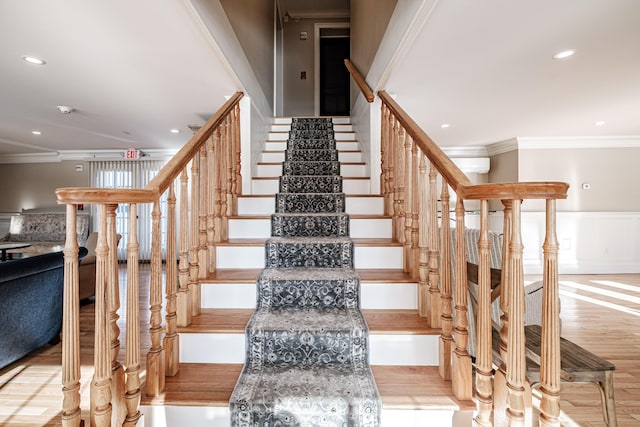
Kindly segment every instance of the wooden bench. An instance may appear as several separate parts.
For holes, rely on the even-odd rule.
[[[617,427],[617,420],[615,408],[613,377],[615,366],[610,362],[592,353],[578,345],[566,339],[561,337],[560,342],[561,364],[561,382],[588,383],[596,385],[600,393],[603,411],[603,417],[606,424],[610,427]],[[525,329],[526,360],[527,364],[526,375],[532,387],[539,385],[540,379],[541,325],[527,325]],[[493,359],[497,367],[502,363],[499,352],[500,344],[499,331],[494,327],[492,333]],[[491,269],[492,302],[499,295],[501,271],[497,269]],[[472,284],[477,285],[478,266],[467,262],[468,281]],[[477,308],[477,300],[472,292],[469,292],[475,316]]]

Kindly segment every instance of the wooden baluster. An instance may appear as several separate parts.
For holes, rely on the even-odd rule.
[[[465,224],[465,211],[462,199],[458,195],[456,203],[456,230],[455,261],[455,286],[454,290],[455,318],[454,334],[456,347],[453,353],[452,362],[452,386],[454,395],[459,399],[468,400],[472,398],[471,358],[467,350],[468,340],[467,304],[468,300],[466,261]]]
[[[192,320],[192,301],[189,286],[189,231],[190,227],[189,220],[188,174],[186,166],[182,172],[180,178],[180,251],[178,271],[179,271],[179,288],[177,298],[177,324],[182,327],[190,325]]]
[[[66,204],[66,237],[64,251],[64,293],[62,333],[62,385],[63,397],[61,421],[64,427],[78,427],[81,423],[80,396],[80,381],[81,377],[80,366],[79,290],[78,245],[76,231],[76,205]]]
[[[162,276],[161,237],[161,224],[160,226],[161,214],[158,200],[156,200],[153,205],[152,218],[152,234],[150,292],[150,329],[151,347],[147,356],[147,360],[146,367],[147,371],[146,382],[146,391],[148,396],[157,396],[164,390],[165,382],[165,352],[162,346],[162,335],[163,331],[162,322]]]
[[[394,228],[394,233],[395,239],[401,243],[404,249],[406,243],[405,226],[405,180],[406,176],[405,163],[405,154],[406,136],[405,129],[401,126],[399,126],[397,137],[397,143],[396,147],[398,152],[395,156],[395,168],[396,173],[394,207],[395,217]],[[408,273],[408,261],[407,257],[403,257],[403,270]]]
[[[494,425],[507,425],[508,421],[506,417],[507,401],[507,388],[506,371],[507,349],[509,322],[509,311],[510,290],[512,287],[510,280],[510,245],[512,230],[512,200],[501,200],[504,206],[503,217],[502,261],[501,285],[500,290],[500,309],[502,313],[500,319],[502,325],[500,331],[500,358],[502,362],[496,371],[494,377]]]
[[[545,241],[543,245],[544,261],[543,292],[543,311],[541,344],[540,387],[541,395],[539,425],[545,427],[559,427],[560,423],[558,419],[560,412],[560,372],[561,368],[560,341],[558,270],[558,251],[559,247],[556,234],[556,200],[546,200],[546,230]]]
[[[413,143],[411,136],[405,134],[404,143],[405,154],[404,161],[404,218],[401,220],[404,224],[404,249],[403,253],[404,265],[404,271],[413,273],[412,253],[413,201],[413,194],[417,191],[413,185],[413,175],[411,150]]]
[[[223,231],[223,222],[222,218],[223,206],[223,184],[224,158],[222,145],[223,143],[223,126],[221,125],[217,127],[215,132],[216,138],[215,142],[216,146],[214,150],[216,154],[215,159],[216,163],[215,170],[215,177],[214,200],[215,204],[214,215],[214,230],[215,242],[219,243],[224,240]]]
[[[227,240],[227,181],[226,176],[228,157],[227,152],[228,148],[226,144],[228,139],[227,134],[227,127],[226,122],[224,119],[219,126],[220,132],[220,143],[218,147],[218,150],[220,161],[217,174],[218,172],[220,191],[220,226],[219,228],[221,241]]]
[[[199,153],[191,160],[191,199],[190,222],[191,226],[190,233],[189,279],[189,287],[191,298],[192,317],[200,315],[200,301],[201,297],[199,284],[198,280],[199,276],[199,209],[200,204],[199,193],[200,186],[199,183]]]
[[[389,112],[389,110],[383,102],[381,109],[381,140],[380,144],[381,156],[380,185],[380,194],[386,199],[387,192],[386,191],[386,177],[387,163],[388,141]],[[386,211],[385,214],[389,214]]]
[[[96,247],[96,281],[95,314],[94,359],[94,373],[91,385],[91,425],[98,427],[107,427],[111,425],[112,406],[111,401],[111,364],[110,341],[110,327],[107,316],[108,304],[108,291],[107,287],[108,261],[107,230],[106,205],[98,205],[98,239]]]
[[[428,277],[429,287],[428,301],[430,313],[430,326],[434,328],[441,328],[441,308],[439,284],[439,237],[438,222],[437,171],[434,165],[431,163],[429,174],[429,216],[430,220],[429,224],[428,241],[428,257],[429,273]]]
[[[198,257],[198,264],[199,268],[198,275],[199,280],[208,278],[209,262],[208,258],[209,252],[207,245],[207,211],[209,204],[208,174],[207,167],[208,165],[206,144],[201,147],[200,154],[200,163],[199,200],[199,212]]]
[[[178,373],[179,365],[179,341],[177,331],[177,270],[176,229],[177,225],[176,216],[176,199],[174,187],[174,183],[170,183],[168,196],[166,256],[166,276],[165,280],[166,296],[166,332],[163,343],[165,351],[165,372],[167,376],[174,376]]]
[[[412,276],[415,280],[419,278],[419,227],[420,221],[419,217],[420,209],[420,201],[419,170],[419,165],[420,159],[417,145],[414,140],[411,153],[412,155],[411,175],[412,182],[411,186],[412,190],[412,203],[411,238],[411,244],[412,252],[411,256],[412,260]]]
[[[241,164],[241,145],[240,122],[240,108],[239,104],[236,104],[234,111],[235,146],[236,166],[235,168],[236,172],[236,184],[234,193],[233,214],[237,216],[237,196],[242,195],[242,187]]]
[[[117,312],[120,307],[119,282],[118,279],[118,265],[116,219],[117,204],[108,204],[106,207],[107,229],[108,260],[107,281],[108,308],[109,312],[110,332],[112,391],[112,425],[121,425],[127,413],[125,401],[125,383],[124,368],[118,360],[120,349],[120,329],[117,323],[119,316]]]
[[[393,218],[393,210],[393,177],[392,173],[393,169],[393,152],[395,147],[394,142],[394,129],[396,125],[396,121],[394,116],[390,113],[388,129],[388,143],[386,153],[387,164],[386,177],[386,182],[385,213]],[[394,224],[393,219],[392,220],[392,224]]]
[[[420,156],[419,173],[420,177],[419,182],[419,233],[419,286],[418,301],[419,313],[421,317],[425,317],[429,316],[429,311],[428,296],[429,292],[428,285],[428,274],[429,270],[428,259],[428,242],[429,222],[432,220],[429,217],[428,200],[426,192],[427,190],[426,157],[422,153]]]
[[[478,298],[476,335],[477,339],[476,354],[476,389],[477,411],[475,421],[478,426],[492,427],[491,419],[493,402],[492,397],[492,334],[491,311],[491,287],[490,264],[490,244],[488,234],[488,200],[482,200],[480,212],[480,234],[478,245],[479,264],[478,269]]]
[[[400,241],[399,230],[401,227],[399,223],[400,210],[399,205],[400,188],[399,187],[401,180],[400,175],[402,171],[399,166],[399,159],[402,158],[402,143],[400,139],[401,130],[404,131],[400,125],[399,121],[395,119],[393,125],[392,147],[389,153],[391,159],[390,180],[391,188],[390,209],[392,213],[392,221],[393,227],[392,232],[394,241]]]
[[[216,201],[215,197],[216,179],[215,175],[216,171],[215,158],[215,145],[216,141],[214,136],[215,131],[208,143],[208,151],[207,160],[208,158],[207,175],[208,186],[207,197],[208,202],[207,209],[207,241],[209,266],[208,268],[210,274],[216,271],[216,258],[215,235],[215,205]]]
[[[509,426],[525,426],[525,378],[526,370],[524,324],[524,282],[522,257],[523,249],[521,238],[521,200],[514,200],[512,206],[512,232],[510,244],[510,252],[509,267],[510,281],[509,321],[506,368],[507,392],[507,417]]]
[[[235,176],[234,171],[235,160],[234,162],[235,153],[233,145],[233,128],[230,117],[228,114],[224,120],[227,128],[227,136],[223,147],[226,159],[226,170],[227,190],[226,194],[227,200],[225,215],[225,228],[228,228],[228,218],[233,215],[233,202],[234,198],[233,193],[234,189],[234,185],[233,181]]]
[[[441,293],[440,297],[441,301],[441,318],[442,332],[440,336],[439,369],[441,378],[445,380],[451,380],[451,361],[453,338],[452,291],[451,245],[451,236],[449,215],[450,203],[450,198],[446,181],[442,179],[441,204],[442,217],[441,226],[441,257],[440,261],[441,269]]]
[[[138,266],[139,258],[139,246],[137,232],[137,205],[132,203],[129,207],[127,246],[127,284],[126,317],[127,321],[125,358],[126,370],[126,400],[127,414],[123,426],[128,427],[135,427],[142,416],[139,410],[141,393],[140,368],[140,336],[139,313],[139,270]]]

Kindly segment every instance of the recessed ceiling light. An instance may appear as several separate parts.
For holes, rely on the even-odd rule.
[[[180,130],[175,128],[171,129],[170,128],[170,132],[176,134],[180,133]]]
[[[35,130],[31,132],[33,133],[31,134],[36,135],[42,135],[42,132],[37,130]]]
[[[605,121],[597,121],[593,124],[595,124],[595,126],[601,126],[605,125]]]
[[[37,65],[44,65],[47,63],[44,60],[31,56],[26,55],[22,57],[23,60],[29,63]]]
[[[574,55],[576,51],[574,50],[576,49],[568,49],[559,52],[553,55],[553,59],[565,59],[570,57]]]
[[[441,128],[445,129],[450,127],[450,124],[448,123],[443,123],[445,124],[441,124]]]

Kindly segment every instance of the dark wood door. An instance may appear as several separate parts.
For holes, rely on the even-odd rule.
[[[350,113],[350,76],[344,64],[344,59],[350,58],[350,40],[347,36],[338,38],[320,38],[320,115],[325,116],[348,116]]]

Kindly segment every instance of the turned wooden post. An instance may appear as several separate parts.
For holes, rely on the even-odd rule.
[[[454,297],[455,311],[455,323],[454,334],[456,347],[453,353],[452,362],[452,387],[454,395],[459,399],[468,400],[472,399],[472,372],[471,359],[467,349],[468,343],[468,330],[467,311],[468,299],[466,261],[465,222],[465,211],[463,201],[458,195],[456,203],[456,214],[455,279]]]
[[[449,215],[450,203],[450,197],[446,181],[442,179],[441,204],[442,219],[441,224],[441,250],[440,269],[441,291],[440,299],[441,301],[441,321],[442,331],[440,336],[439,357],[439,372],[442,379],[447,380],[451,380],[451,361],[453,342],[452,290],[451,244],[451,236]]]
[[[418,273],[419,271],[419,289],[418,297],[419,313],[421,317],[428,317],[430,308],[428,297],[429,293],[428,282],[429,265],[428,264],[428,241],[429,223],[431,219],[429,215],[427,192],[426,158],[424,154],[420,155],[419,173],[420,177],[418,190],[419,194],[419,260]]]
[[[128,427],[135,427],[142,416],[139,409],[141,394],[140,367],[140,336],[139,313],[139,245],[137,233],[137,204],[130,204],[129,209],[127,245],[127,288],[126,311],[127,324],[126,335],[125,363],[126,367],[126,400],[127,414],[123,426]]]
[[[235,138],[234,136],[235,144],[235,150],[236,164],[235,168],[236,174],[236,180],[234,189],[233,212],[234,215],[237,215],[237,196],[242,195],[242,187],[241,164],[241,145],[240,122],[240,107],[238,103],[234,108],[234,120]]]
[[[81,377],[80,366],[79,289],[78,254],[78,245],[76,231],[76,205],[66,204],[66,235],[64,251],[64,283],[62,337],[62,388],[63,396],[61,420],[64,427],[79,427],[81,422],[80,397],[80,381]]]
[[[223,126],[219,125],[216,129],[215,135],[216,135],[215,143],[216,147],[214,150],[216,154],[215,157],[215,172],[214,195],[214,239],[216,243],[218,243],[224,240],[222,215],[223,209],[223,176],[224,166],[223,143]]]
[[[510,288],[509,315],[510,322],[508,332],[506,371],[507,391],[507,417],[509,426],[524,426],[525,420],[525,381],[526,369],[524,323],[524,282],[522,257],[523,249],[521,237],[521,200],[514,200],[512,204],[512,232],[510,244],[509,275]]]
[[[397,152],[395,156],[396,162],[395,168],[396,173],[394,207],[394,211],[396,214],[396,219],[394,232],[395,238],[398,241],[405,247],[406,243],[405,225],[406,213],[405,199],[406,183],[406,172],[405,165],[407,136],[404,127],[399,126],[397,138],[397,144],[396,148]],[[403,257],[404,261],[403,270],[408,273],[407,257]]]
[[[91,385],[91,426],[106,427],[111,425],[112,408],[111,399],[111,363],[110,340],[110,327],[108,319],[108,291],[107,286],[108,262],[106,206],[101,203],[98,207],[98,239],[96,247],[96,281],[95,314],[94,359],[94,373]]]
[[[475,421],[478,426],[489,427],[493,425],[491,418],[493,406],[492,393],[492,334],[491,311],[491,287],[490,264],[490,244],[488,236],[488,200],[482,200],[480,211],[480,235],[478,245],[479,264],[478,269],[478,301],[476,327],[476,390],[477,412]]]
[[[177,325],[183,327],[190,325],[192,320],[192,301],[189,286],[189,232],[190,228],[189,219],[188,175],[186,167],[182,171],[180,178],[180,238],[178,274],[179,284],[179,288],[177,296]]]
[[[178,373],[179,367],[179,341],[177,331],[177,269],[176,230],[177,225],[176,216],[176,198],[174,188],[174,183],[170,183],[168,196],[166,255],[166,276],[165,280],[166,296],[166,332],[163,343],[165,351],[165,371],[167,376],[174,376]]]
[[[402,156],[402,148],[400,140],[401,128],[403,133],[404,131],[396,117],[394,117],[393,124],[393,132],[391,142],[391,147],[389,151],[389,156],[391,160],[391,165],[389,173],[390,181],[390,189],[391,193],[390,202],[390,212],[392,212],[392,232],[394,241],[400,241],[399,232],[399,217],[400,213],[399,204],[400,191],[399,184],[401,181],[400,175],[402,172],[400,169],[399,160]]]
[[[404,271],[412,274],[412,239],[413,203],[413,194],[417,191],[413,186],[413,176],[411,150],[413,143],[412,139],[409,135],[405,135],[404,142],[404,189],[403,193],[404,205],[404,217],[401,221],[404,223],[403,238],[404,243],[403,248]]]
[[[559,427],[560,423],[558,419],[560,412],[560,372],[561,368],[560,341],[558,270],[558,251],[559,247],[556,234],[556,201],[551,199],[546,201],[546,234],[543,246],[544,260],[543,293],[543,307],[541,347],[540,383],[541,398],[539,424],[544,427]]]
[[[198,267],[199,265],[198,276],[199,280],[208,278],[209,262],[208,258],[209,252],[207,245],[207,211],[209,204],[208,174],[207,167],[208,166],[206,144],[201,147],[200,154],[200,171],[199,190],[198,194],[199,198],[198,205],[199,209],[198,214]]]
[[[419,166],[420,158],[422,155],[418,150],[415,140],[412,147],[412,162],[411,169],[412,181],[411,185],[412,191],[412,203],[411,238],[411,260],[412,276],[415,280],[419,278],[419,229],[420,221],[419,217],[420,209],[420,197],[419,193],[420,189],[419,182]]]
[[[235,161],[235,151],[233,145],[233,126],[230,115],[227,115],[224,120],[227,128],[227,135],[223,149],[226,157],[226,178],[227,182],[226,191],[226,199],[227,201],[225,215],[225,228],[228,228],[228,218],[234,214],[233,209],[234,201],[234,197],[233,193],[234,189],[234,179],[235,175],[234,171]],[[226,238],[228,238],[227,234]]]
[[[191,227],[190,232],[189,272],[189,287],[191,298],[192,317],[200,315],[200,303],[201,297],[199,283],[199,240],[200,236],[199,231],[199,222],[200,201],[199,194],[200,188],[199,165],[200,155],[198,154],[191,160],[191,184],[190,223]]]
[[[216,257],[215,234],[215,197],[216,179],[215,175],[216,171],[215,158],[215,145],[216,141],[214,137],[215,131],[208,143],[208,152],[207,159],[208,163],[207,168],[207,185],[208,189],[207,194],[207,242],[209,266],[208,267],[208,272],[212,273],[216,271]]]
[[[160,223],[161,215],[159,201],[156,200],[153,205],[152,218],[152,242],[151,265],[150,290],[150,329],[151,347],[147,356],[147,360],[146,367],[147,371],[146,382],[146,391],[148,396],[157,396],[164,390],[165,384],[165,352],[162,346],[162,335],[163,331],[162,322],[162,276],[161,237],[161,227]]]
[[[439,284],[439,237],[438,222],[437,171],[434,164],[430,164],[429,179],[429,218],[430,218],[428,235],[429,293],[430,327],[437,328],[441,327],[441,308]]]
[[[227,125],[224,119],[219,126],[220,134],[220,144],[218,148],[218,156],[220,161],[217,174],[219,179],[219,186],[220,190],[219,197],[220,209],[219,213],[220,217],[220,226],[218,227],[221,241],[227,240],[228,236],[227,231],[227,215],[228,209],[227,205],[228,201],[227,195],[228,191],[227,186],[228,182],[226,178],[227,174],[228,153],[227,152],[228,148],[227,144],[228,140],[227,131]]]
[[[108,304],[110,327],[111,357],[112,393],[112,424],[117,425],[121,425],[126,417],[127,411],[125,401],[125,385],[124,368],[118,360],[120,349],[120,329],[117,323],[119,316],[117,312],[120,307],[119,282],[118,279],[118,265],[116,219],[117,204],[108,204],[106,207],[107,229],[108,260],[107,283]]]
[[[386,105],[383,102],[381,110],[381,141],[380,145],[381,157],[380,186],[380,193],[386,201],[387,193],[387,176],[388,162],[387,157],[389,138],[389,120],[390,112]],[[385,208],[385,214],[388,214]]]

